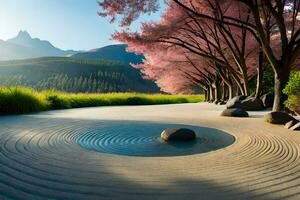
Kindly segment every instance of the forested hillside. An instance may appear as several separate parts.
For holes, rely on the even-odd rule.
[[[4,61],[0,62],[0,86],[26,86],[34,88],[38,90],[53,89],[68,92],[87,92],[92,93],[96,92],[100,93],[115,92],[134,92],[155,93],[160,91],[153,82],[143,79],[138,70],[133,68],[127,64],[120,63],[112,61],[100,60],[85,60],[73,58],[53,57],[48,57],[46,58],[41,58],[24,60],[8,61]]]
[[[144,57],[141,55],[136,55],[135,53],[129,52],[126,51],[127,45],[121,44],[117,44],[119,45],[113,45],[107,46],[89,51],[85,52],[81,52],[73,55],[72,57],[76,58],[87,59],[101,59],[112,60],[121,62],[126,63],[135,63],[133,64],[141,63]]]

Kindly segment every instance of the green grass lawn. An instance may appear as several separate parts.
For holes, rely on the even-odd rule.
[[[62,109],[86,107],[101,106],[124,105],[147,105],[164,104],[187,103],[195,103],[204,101],[204,95],[177,95],[155,94],[126,93],[118,93],[96,94],[78,93],[80,94],[57,92],[59,91],[46,91],[38,92],[30,88],[16,87],[10,88],[2,87],[0,90],[0,115],[13,114],[18,114],[34,112],[57,109]]]

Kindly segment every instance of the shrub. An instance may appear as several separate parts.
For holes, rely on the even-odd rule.
[[[287,101],[285,102],[285,106],[291,110],[300,114],[300,71],[298,71],[291,74],[290,79],[285,89],[284,88],[284,93],[289,96],[288,97]]]
[[[195,103],[204,101],[204,95],[175,95],[153,94],[125,93],[90,94],[82,93],[77,94],[73,93],[66,93],[52,90],[44,91],[39,93],[32,89],[28,88],[14,87],[16,88],[0,88],[0,114],[19,114],[55,109],[61,109],[85,107],[100,106],[125,105],[148,105],[163,104],[186,103]]]
[[[135,96],[127,98],[126,103],[128,105],[141,105],[152,104],[152,103],[151,99],[143,97]]]
[[[24,113],[41,111],[45,110],[49,108],[49,105],[47,101],[43,96],[38,94],[37,92],[32,89],[28,88],[21,88],[16,87],[12,88],[0,88],[0,114],[20,114]]]
[[[66,99],[62,97],[64,93],[54,90],[46,90],[40,93],[42,94],[47,101],[50,107],[50,109],[64,109],[71,108],[70,104]]]

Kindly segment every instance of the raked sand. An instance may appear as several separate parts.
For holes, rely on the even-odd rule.
[[[120,199],[136,200],[177,199],[233,199],[300,199],[300,158],[299,153],[300,133],[289,131],[280,126],[264,123],[262,117],[265,112],[250,112],[250,118],[226,118],[218,116],[224,107],[204,103],[192,104],[145,106],[103,107],[52,111],[29,115],[0,117],[0,199],[105,199],[109,200]],[[127,123],[132,125],[139,122],[190,125],[215,129],[228,133],[236,138],[234,143],[223,148],[205,153],[196,153],[191,155],[155,157],[129,156],[107,153],[103,153],[84,148],[75,142],[83,130],[90,131],[100,123],[107,122],[107,127],[112,122]],[[209,140],[208,144],[215,145],[218,140]],[[143,141],[137,140],[132,145]]]

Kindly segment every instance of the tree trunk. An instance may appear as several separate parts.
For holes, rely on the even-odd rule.
[[[240,81],[237,77],[233,76],[233,78],[237,86],[237,95],[236,96],[240,94],[241,93],[243,95],[245,95],[244,88]]]
[[[278,111],[283,110],[284,106],[283,104],[284,102],[287,98],[285,94],[283,94],[283,90],[285,87],[288,81],[290,72],[286,69],[282,70],[277,70],[277,71],[274,76],[275,76],[274,85],[274,98],[273,111]]]
[[[207,100],[205,101],[209,102],[210,100],[210,90],[208,86],[206,91],[207,93]]]
[[[210,101],[210,103],[214,102],[215,99],[214,90],[213,88],[210,84],[209,89],[210,93],[209,91],[210,95],[209,103]]]
[[[232,99],[233,97],[233,86],[231,85],[227,85],[228,89],[228,99]]]
[[[214,86],[215,92],[215,101],[213,102],[218,103],[221,99],[221,89],[220,85],[221,87],[220,82],[218,78],[217,79],[215,82],[215,88]]]
[[[237,94],[238,90],[236,85],[232,85],[232,97],[234,97],[238,95],[238,92]]]
[[[260,51],[259,56],[259,64],[257,70],[257,80],[256,91],[255,98],[259,98],[261,96],[263,87],[262,88],[263,84],[263,57],[263,53],[264,52]]]
[[[227,91],[228,93],[228,98],[231,99],[233,94],[233,90],[232,81],[229,75],[227,78],[226,75],[225,75],[221,73],[220,72],[220,76],[222,80],[224,85],[222,86],[225,87],[224,92],[226,91],[225,97],[227,97]],[[225,100],[226,100],[226,98],[222,99]],[[226,87],[227,85],[227,89]],[[227,90],[228,88],[228,92]]]
[[[226,85],[223,81],[222,83],[222,89],[221,93],[222,91],[221,97],[222,95],[221,99],[222,101],[226,100],[227,90]]]
[[[244,90],[244,94],[245,96],[249,96],[250,94],[249,84],[248,77],[244,77],[244,81],[243,79],[244,83],[243,84]]]
[[[204,90],[205,98],[205,102],[208,102],[209,100],[209,90],[207,87],[206,89],[202,89]]]
[[[232,99],[234,96],[234,87],[231,77],[230,76],[228,77],[229,81],[230,84],[226,86],[228,86],[228,99]]]
[[[241,92],[240,88],[237,86],[235,92],[235,96],[243,95],[241,93]]]
[[[215,103],[219,102],[220,98],[220,89],[219,85],[216,85],[215,89],[214,87],[215,93],[215,98],[214,103]]]

